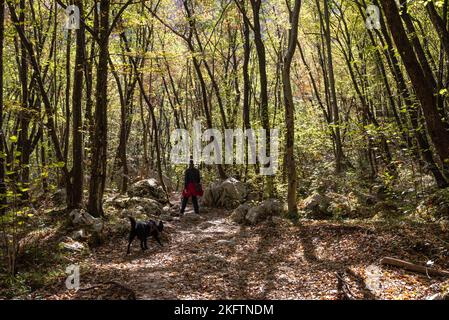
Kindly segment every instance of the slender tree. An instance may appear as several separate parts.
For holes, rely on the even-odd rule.
[[[265,45],[263,39],[261,20],[260,13],[262,2],[261,0],[250,0],[253,16],[253,23],[254,41],[258,59],[260,90],[260,115],[262,126],[268,133],[270,129],[268,102],[268,78],[267,74],[266,51]],[[270,197],[273,196],[274,189],[272,176],[268,176],[267,181],[266,192]],[[270,154],[270,137],[267,140],[267,153]]]
[[[5,139],[3,127],[4,126],[3,119],[3,115],[4,97],[3,93],[4,87],[4,65],[3,61],[4,45],[4,34],[5,2],[4,0],[0,0],[0,215],[4,214],[6,207],[6,195],[5,172],[5,161],[6,157],[4,145],[4,141]]]
[[[73,141],[72,148],[73,166],[71,174],[71,187],[72,187],[69,206],[73,208],[78,208],[82,206],[83,194],[83,181],[84,177],[83,172],[83,134],[82,111],[83,85],[84,76],[85,44],[85,29],[84,24],[80,24],[80,28],[76,32],[76,51],[73,89],[72,104],[73,113],[72,118]],[[76,0],[75,3],[78,7],[80,11],[80,15],[83,19],[84,14],[83,0]]]
[[[287,165],[288,179],[288,189],[287,200],[289,213],[296,216],[297,212],[296,196],[297,182],[297,176],[294,152],[295,140],[295,120],[294,116],[295,112],[292,89],[291,78],[291,67],[297,44],[299,16],[301,5],[301,0],[295,0],[293,9],[288,8],[290,19],[290,28],[288,32],[288,45],[285,53],[282,73],[282,77],[284,97],[285,112],[286,130],[286,144],[285,149]]]
[[[323,5],[324,17],[325,42],[326,46],[327,60],[327,67],[329,86],[329,98],[331,106],[332,114],[332,123],[334,128],[335,138],[336,171],[338,173],[343,170],[343,165],[344,157],[341,137],[340,122],[339,110],[336,92],[335,83],[335,79],[333,63],[332,48],[331,34],[330,21],[330,16],[329,11],[330,1],[326,0]]]
[[[99,31],[98,35],[99,57],[96,75],[96,81],[94,125],[94,132],[92,149],[91,170],[89,190],[88,210],[94,217],[99,217],[104,215],[103,208],[103,196],[106,182],[107,162],[107,155],[108,123],[107,119],[108,87],[108,68],[109,46],[109,39],[110,31],[109,27],[110,9],[110,0],[100,0],[99,15]]]

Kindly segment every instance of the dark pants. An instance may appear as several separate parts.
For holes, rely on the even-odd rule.
[[[198,199],[196,196],[192,196],[192,201],[195,213],[199,214],[199,210]],[[181,214],[184,214],[185,210],[186,207],[189,199],[189,197],[184,197],[182,198],[181,207]]]

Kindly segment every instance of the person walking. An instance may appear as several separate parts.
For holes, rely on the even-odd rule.
[[[191,196],[195,214],[199,214],[199,210],[198,197],[203,195],[203,192],[201,184],[201,178],[200,171],[196,168],[195,168],[193,160],[191,159],[188,167],[185,172],[184,177],[184,189],[182,193],[181,208],[180,214],[184,214],[189,199]]]

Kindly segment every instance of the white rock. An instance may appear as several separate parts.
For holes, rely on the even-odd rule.
[[[245,217],[248,222],[253,225],[258,223],[262,221],[266,218],[266,212],[264,207],[262,206],[255,206],[250,209]]]
[[[86,236],[86,234],[84,230],[82,229],[79,230],[72,233],[71,238],[75,240],[79,240],[85,238]]]
[[[232,222],[233,221],[237,223],[240,224],[245,222],[245,218],[250,208],[251,207],[247,204],[243,204],[241,205],[235,209],[231,215]]]
[[[328,211],[330,204],[330,199],[317,193],[315,193],[310,196],[302,201],[301,202],[299,207],[306,212],[309,217],[314,218],[318,218],[318,219],[331,216],[332,214]]]
[[[74,225],[86,225],[90,226],[98,223],[101,222],[101,219],[97,218],[94,217],[84,210],[82,209],[74,209],[69,215]]]
[[[118,208],[123,209],[127,207],[128,202],[130,199],[129,197],[125,197],[121,196],[116,198],[112,201],[112,202],[114,206]]]
[[[65,249],[71,251],[77,251],[77,252],[81,251],[86,248],[85,247],[83,244],[77,241],[73,241],[73,240],[69,242],[61,242],[60,245]]]
[[[245,184],[239,181],[234,178],[229,178],[225,180],[213,183],[206,189],[204,195],[201,200],[201,205],[205,207],[216,207],[235,208],[245,201],[248,194],[248,190]]]
[[[127,194],[131,197],[137,197],[150,198],[156,200],[161,203],[167,203],[167,197],[163,189],[159,184],[157,180],[153,178],[142,180],[130,186]]]
[[[127,208],[135,210],[145,214],[159,215],[163,212],[162,207],[162,206],[158,201],[149,198],[133,197],[127,202]]]
[[[251,224],[256,224],[264,220],[268,217],[276,216],[280,215],[283,209],[283,205],[278,200],[274,199],[269,199],[264,201],[259,205],[253,207],[249,209],[247,215],[246,213],[245,219]]]

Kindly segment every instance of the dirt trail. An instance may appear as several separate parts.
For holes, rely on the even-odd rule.
[[[409,229],[382,231],[373,227],[324,222],[304,222],[298,227],[283,219],[267,222],[255,227],[245,227],[234,224],[228,218],[230,212],[219,209],[202,211],[199,219],[184,218],[168,223],[169,239],[164,242],[164,247],[159,247],[154,240],[149,241],[149,250],[141,252],[137,242],[133,243],[131,255],[126,255],[126,237],[111,241],[92,251],[91,255],[81,262],[82,269],[81,286],[86,287],[100,282],[113,280],[134,290],[138,299],[338,299],[336,272],[349,268],[354,274],[348,281],[354,293],[363,298],[408,299],[423,298],[437,291],[442,279],[430,279],[425,276],[409,273],[396,269],[379,268],[377,264],[380,258],[387,255],[415,260],[423,258],[409,250],[411,234]],[[50,298],[67,299],[80,297],[64,290]],[[374,267],[378,273],[373,284],[365,271],[368,266]],[[421,231],[420,239],[431,232]],[[190,208],[186,214],[193,216]]]
[[[202,211],[199,217],[194,215],[192,208],[187,208],[186,213],[187,217],[167,224],[170,234],[170,242],[164,241],[164,247],[159,247],[153,240],[149,240],[149,250],[141,253],[137,240],[133,243],[131,255],[125,256],[126,238],[115,244],[113,248],[109,246],[100,248],[96,251],[92,262],[98,265],[97,273],[116,271],[123,284],[134,289],[139,299],[161,299],[236,298],[235,285],[236,278],[232,279],[232,272],[235,272],[233,258],[238,252],[238,242],[244,242],[247,233],[227,219],[229,212],[221,209]],[[116,256],[121,256],[116,262]],[[108,253],[112,248],[113,252]]]

